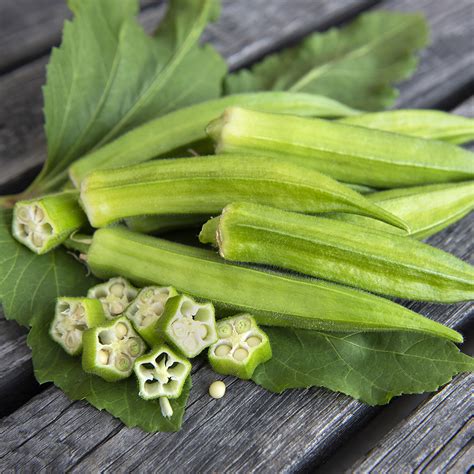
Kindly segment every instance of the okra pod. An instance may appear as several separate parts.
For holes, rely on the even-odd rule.
[[[236,265],[226,262],[212,251],[196,248],[133,232],[121,226],[100,229],[95,232],[86,258],[89,267],[94,274],[103,278],[121,274],[139,284],[171,285],[179,291],[213,303],[221,317],[227,311],[251,313],[259,324],[278,326],[346,331],[359,330],[404,330],[420,332],[446,338],[458,342],[462,342],[462,336],[453,330],[386,299],[362,291],[323,281]]]
[[[474,153],[451,144],[341,123],[319,119],[312,119],[257,112],[235,107],[226,110],[222,117],[208,125],[208,132],[216,143],[216,153],[253,153],[279,157],[292,162],[306,164],[327,175],[341,181],[381,188],[398,187],[467,180],[474,177]]]
[[[358,116],[343,118],[338,121],[343,123],[376,129],[428,139],[440,140],[454,144],[460,144],[468,142],[474,139],[474,119],[436,110],[425,110],[403,109],[363,114]]]
[[[285,92],[260,92],[254,93],[232,95],[186,107],[162,116],[130,131],[113,141],[78,160],[70,167],[69,175],[74,184],[78,187],[87,174],[98,169],[103,169],[140,163],[170,152],[175,149],[206,138],[205,126],[212,120],[216,118],[229,106],[237,104],[263,111],[304,116],[339,117],[354,115],[360,112],[327,97],[310,94]]]
[[[215,372],[225,375],[233,375],[242,379],[250,379],[257,366],[269,360],[272,355],[270,343],[268,336],[258,327],[253,317],[248,314],[242,314],[220,320],[217,324],[217,331],[218,339],[209,349],[208,355],[210,364]]]
[[[78,202],[78,191],[67,191],[59,193],[47,195],[41,198],[32,200],[20,201],[15,204],[12,225],[12,234],[17,240],[37,254],[43,254],[53,249],[61,244],[74,232],[87,223],[87,219]]]
[[[135,329],[139,334],[147,343],[152,348],[158,341],[156,331],[156,325],[163,313],[168,299],[178,294],[173,287],[169,287],[149,286],[141,289],[134,300],[130,304],[124,313],[125,316],[132,321]]]
[[[70,297],[61,297],[57,299],[55,310],[55,315],[50,328],[50,335],[57,343],[61,345],[66,352],[71,355],[77,355],[81,353],[83,345],[82,337],[85,330],[92,328],[105,322],[105,315],[101,303],[97,300],[88,298]]]
[[[327,218],[299,214],[248,203],[234,203],[225,207],[218,221],[216,236],[220,255],[227,260],[250,263],[267,264],[359,288],[384,295],[423,301],[448,302],[466,301],[474,298],[474,267],[452,255],[418,241],[377,230]]]
[[[451,224],[461,219],[474,209],[474,181],[467,182],[430,185],[396,189],[378,192],[367,196],[368,199],[403,219],[410,226],[409,236],[420,240],[428,237],[442,230]],[[407,235],[406,232],[373,219],[348,214],[336,213],[327,216],[364,226],[371,227],[400,235]]]
[[[369,201],[358,193],[306,166],[289,163],[273,158],[254,155],[219,155],[215,156],[159,160],[128,167],[93,172],[83,182],[81,188],[81,201],[91,224],[95,227],[105,226],[120,219],[146,214],[198,214],[217,215],[228,202],[240,200],[256,202],[290,210],[308,213],[330,212],[335,211],[350,212],[373,217],[402,228],[407,228],[404,222]]]

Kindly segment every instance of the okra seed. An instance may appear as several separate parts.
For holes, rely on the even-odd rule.
[[[114,283],[116,284],[111,285],[110,289],[110,293],[114,295],[114,296],[121,297],[124,295],[124,286],[118,283]]]
[[[217,399],[218,399],[222,398],[225,394],[226,390],[226,386],[224,382],[220,381],[215,381],[210,385],[209,390],[209,394],[212,398]]]
[[[98,359],[99,363],[103,365],[107,365],[109,361],[109,354],[108,352],[104,350],[100,350],[98,354]]]
[[[237,348],[239,349],[236,349],[233,355],[234,358],[239,361],[243,361],[248,355],[248,351],[246,349],[242,348]]]
[[[27,208],[23,207],[19,209],[17,213],[17,217],[22,221],[26,223],[27,222],[30,220],[30,216]]]
[[[125,371],[129,370],[130,366],[131,366],[131,362],[128,357],[123,354],[122,354],[117,357],[115,361],[115,365],[118,370]]]
[[[228,355],[232,348],[229,345],[225,344],[220,344],[215,350],[215,352],[216,356],[220,357],[224,357]]]
[[[237,321],[236,320],[235,326],[237,333],[241,334],[249,330],[251,325],[250,321],[246,318],[242,318]]]
[[[130,354],[130,355],[134,357],[138,355],[140,351],[140,345],[138,342],[138,341],[131,339],[128,345],[128,351]]]
[[[201,324],[197,327],[196,332],[196,334],[202,339],[204,340],[207,336],[208,334],[208,330],[206,326],[207,325]]]
[[[255,336],[250,336],[246,341],[249,346],[252,347],[258,346],[262,341],[259,337]]]
[[[110,312],[113,315],[118,315],[122,313],[124,309],[124,305],[120,302],[117,301],[109,304]]]
[[[43,244],[43,237],[39,234],[35,232],[33,232],[32,237],[32,243],[37,247],[41,247]]]
[[[218,330],[217,328],[218,335],[221,339],[222,338],[230,337],[232,333],[232,328],[230,324],[226,323],[223,323],[218,325]]]
[[[36,206],[34,210],[34,221],[39,223],[40,222],[44,219],[45,216],[43,210],[37,206]]]
[[[127,326],[123,323],[118,323],[115,327],[115,333],[118,339],[123,339],[128,332],[128,330]]]

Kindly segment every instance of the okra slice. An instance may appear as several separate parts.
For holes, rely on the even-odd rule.
[[[208,355],[210,363],[214,371],[223,375],[233,375],[242,379],[250,379],[256,367],[260,364],[269,360],[272,356],[270,342],[268,337],[257,325],[254,318],[248,314],[242,314],[227,318],[217,321],[217,330],[218,340],[209,349]]]
[[[86,330],[83,335],[83,347],[82,364],[84,371],[97,375],[107,381],[112,382],[129,377],[132,372],[135,360],[143,354],[146,348],[145,344],[138,334],[134,330],[130,321],[124,316],[91,329]]]
[[[161,344],[148,353],[140,357],[135,361],[134,370],[138,380],[139,390],[139,394],[143,399],[148,400],[164,397],[174,399],[180,396],[185,382],[191,371],[191,363],[185,358],[179,355],[165,344]]]
[[[264,154],[280,158],[286,162],[301,163],[337,180],[379,188],[388,188],[468,180],[474,178],[473,153],[450,143],[426,139],[332,121],[271,114],[233,107],[226,110],[222,117],[208,125],[208,132],[216,143],[216,153],[253,153],[257,155]]]
[[[205,127],[213,119],[218,116],[229,106],[238,104],[254,109],[271,112],[305,116],[332,117],[341,117],[355,115],[358,111],[327,97],[313,94],[278,91],[230,95],[179,109],[150,121],[122,135],[113,141],[74,162],[69,169],[69,175],[74,184],[78,187],[83,179],[91,172],[100,169],[108,169],[147,161],[189,144],[206,138]]]
[[[163,314],[156,324],[156,329],[158,334],[162,334],[165,339],[179,350],[184,355],[191,358],[196,356],[217,340],[215,316],[214,306],[210,303],[198,303],[192,298],[186,295],[178,295],[168,300]]]
[[[82,340],[84,331],[94,327],[105,322],[105,315],[101,302],[95,299],[80,297],[59,297],[56,302],[55,315],[50,328],[50,336],[69,354],[74,356],[80,354],[82,351],[83,344]]]
[[[121,277],[113,277],[106,282],[95,286],[89,289],[87,297],[97,299],[102,303],[104,310],[107,319],[113,319],[122,314],[132,301],[137,295],[138,289],[133,286],[125,279]]]
[[[216,215],[230,202],[243,200],[310,214],[325,212],[348,212],[372,217],[404,229],[406,225],[400,219],[372,203],[355,191],[309,167],[302,161],[297,164],[272,157],[252,154],[235,154],[156,160],[138,165],[107,170],[100,170],[90,173],[81,185],[81,200],[90,222],[95,227],[102,227],[122,219],[142,215],[198,214]]]
[[[136,297],[128,307],[124,313],[132,322],[136,330],[145,341],[151,346],[156,345],[160,339],[156,329],[156,323],[162,315],[164,311],[166,303],[168,299],[178,294],[174,287],[168,287],[150,286],[144,288],[139,291]]]
[[[76,231],[86,223],[87,219],[78,202],[78,193],[73,191],[48,195],[38,199],[17,202],[14,208],[12,226],[12,234],[17,240],[37,254],[43,254],[53,249],[65,241],[72,233]]]

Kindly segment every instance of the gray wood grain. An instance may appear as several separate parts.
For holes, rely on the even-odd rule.
[[[377,446],[351,468],[351,472],[358,473],[415,472],[448,472],[461,473],[468,472],[473,463],[474,457],[474,446],[471,441],[474,436],[474,425],[472,419],[472,395],[474,388],[474,374],[464,374],[456,377],[453,381],[427,400],[410,415],[386,435]]]

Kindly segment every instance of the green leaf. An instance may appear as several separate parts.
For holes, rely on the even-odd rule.
[[[158,400],[146,401],[139,397],[137,383],[134,376],[119,382],[109,383],[94,375],[88,374],[82,370],[80,357],[69,356],[61,347],[50,338],[48,331],[53,315],[44,315],[35,320],[28,337],[28,344],[32,350],[34,373],[39,383],[52,382],[64,392],[72,400],[85,400],[100,410],[104,409],[130,427],[137,426],[148,432],[165,431],[177,431],[181,426],[185,409],[191,386],[191,377],[186,381],[182,394],[178,399],[170,401],[174,413],[172,417],[168,419],[162,416]]]
[[[288,90],[325,95],[353,107],[366,110],[376,110],[385,108],[393,103],[398,93],[390,84],[408,77],[414,70],[417,63],[414,53],[427,44],[428,30],[426,22],[421,15],[380,11],[361,15],[353,22],[344,28],[334,28],[324,33],[316,33],[306,38],[300,45],[269,56],[248,70],[243,70],[229,75],[226,79],[226,93],[234,93],[263,90]]]
[[[252,378],[256,383],[273,392],[279,393],[288,388],[302,388],[317,386],[344,393],[371,405],[375,405],[388,403],[392,397],[403,394],[433,391],[450,380],[456,373],[474,370],[474,359],[460,352],[456,345],[446,340],[415,333],[401,332],[387,332],[383,333],[369,332],[337,333],[302,330],[295,330],[265,327],[265,331],[270,338],[273,355],[271,360],[257,368]]]
[[[138,8],[138,0],[70,0],[69,4],[75,15],[74,21],[65,23],[61,47],[53,51],[47,71],[47,82],[44,91],[48,161],[35,186],[43,190],[53,178],[65,177],[65,171],[69,164],[80,156],[131,128],[174,109],[219,96],[221,92],[221,84],[226,68],[224,61],[211,46],[198,46],[198,40],[208,21],[215,19],[218,12],[217,0],[172,0],[168,12],[155,37],[147,35],[135,19]]]
[[[38,256],[15,240],[11,234],[11,226],[12,212],[8,210],[0,210],[0,299],[7,319],[13,319],[25,326],[31,325],[33,318],[53,315],[56,296],[77,296],[85,293],[89,287],[94,285],[97,280],[91,276],[88,277],[86,267],[77,261],[63,249],[54,250],[44,255]]]

